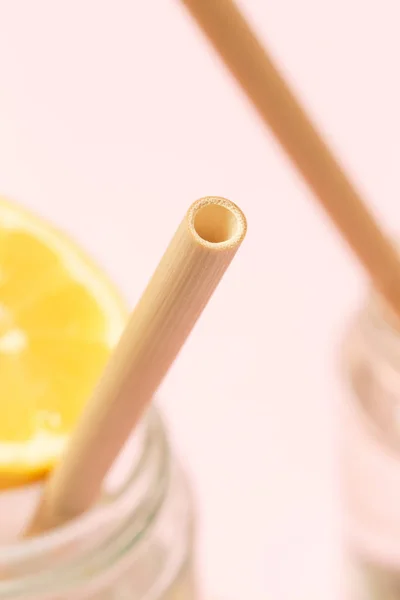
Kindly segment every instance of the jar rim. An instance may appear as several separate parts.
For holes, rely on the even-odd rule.
[[[365,402],[374,386],[370,381],[370,365],[373,364],[373,376],[376,383],[385,380],[385,394],[391,404],[393,400],[393,386],[398,390],[398,381],[400,374],[400,333],[398,321],[392,310],[375,290],[371,291],[366,301],[353,318],[346,335],[346,343],[343,349],[344,365],[348,380],[355,395],[356,401],[351,408],[358,413],[358,419],[362,419],[364,425],[373,436],[384,444],[386,453],[398,457],[399,448],[398,433],[388,427],[387,415],[382,402]],[[360,392],[360,385],[364,386]]]
[[[398,319],[391,308],[387,304],[385,300],[373,289],[368,297],[366,302],[359,312],[358,324],[361,330],[369,341],[373,335],[373,347],[383,353],[390,360],[390,354],[394,348],[399,349],[400,332],[398,325]]]
[[[67,544],[75,544],[109,523],[119,525],[132,517],[138,509],[138,504],[133,501],[137,496],[137,484],[154,456],[153,451],[157,449],[157,459],[160,459],[155,479],[159,488],[156,493],[150,494],[154,505],[152,515],[156,515],[164,497],[167,486],[169,460],[169,445],[161,419],[156,409],[150,409],[142,422],[145,429],[142,451],[127,479],[112,497],[110,502],[103,503],[73,521],[62,526],[53,531],[47,532],[29,539],[14,542],[0,547],[0,573],[5,565],[6,579],[0,579],[0,597],[13,598],[15,593],[10,587],[11,582],[33,582],[37,585],[43,576],[50,575],[49,570],[53,573],[61,567],[64,573],[66,569],[63,564],[58,563],[41,569],[37,572],[7,577],[7,566],[18,568],[19,563],[56,554]],[[114,531],[108,531],[101,543],[118,539]],[[67,570],[74,569],[76,565],[76,556],[67,562]],[[77,556],[81,560],[92,553],[94,549],[90,548]],[[145,518],[142,528],[147,529],[152,519]],[[143,531],[137,531],[132,537],[136,539]],[[167,474],[164,478],[161,474]]]

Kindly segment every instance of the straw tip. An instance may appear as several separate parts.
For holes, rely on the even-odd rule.
[[[192,204],[187,214],[187,218],[189,229],[193,236],[199,244],[208,248],[224,250],[233,248],[241,244],[247,232],[247,223],[245,215],[239,207],[231,201],[222,197],[211,196],[201,198]]]

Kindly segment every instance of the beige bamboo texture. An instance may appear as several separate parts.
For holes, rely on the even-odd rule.
[[[42,500],[27,533],[31,535],[56,527],[86,511],[97,499],[105,475],[151,399],[199,317],[236,252],[246,233],[246,219],[236,204],[222,198],[210,197],[199,200],[192,205],[175,235],[131,317],[106,369],[73,434],[64,458],[51,475],[45,487]]]
[[[239,83],[259,113],[264,122],[269,126],[324,208],[369,274],[374,284],[400,318],[400,265],[397,253],[380,228],[360,196],[302,108],[272,60],[232,0],[181,0],[190,12]]]

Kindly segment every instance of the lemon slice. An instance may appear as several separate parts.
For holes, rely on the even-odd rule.
[[[55,465],[64,449],[70,433],[95,385],[110,354],[120,335],[126,319],[127,310],[116,290],[99,269],[66,236],[23,209],[0,199],[0,487],[21,484],[44,475]]]

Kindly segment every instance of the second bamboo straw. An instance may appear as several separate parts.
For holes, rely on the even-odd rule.
[[[233,0],[181,0],[191,13],[245,92],[264,121],[270,128],[358,258],[385,299],[400,319],[400,262],[397,252],[377,223],[358,192],[315,127],[275,65],[273,60],[250,27]]]

